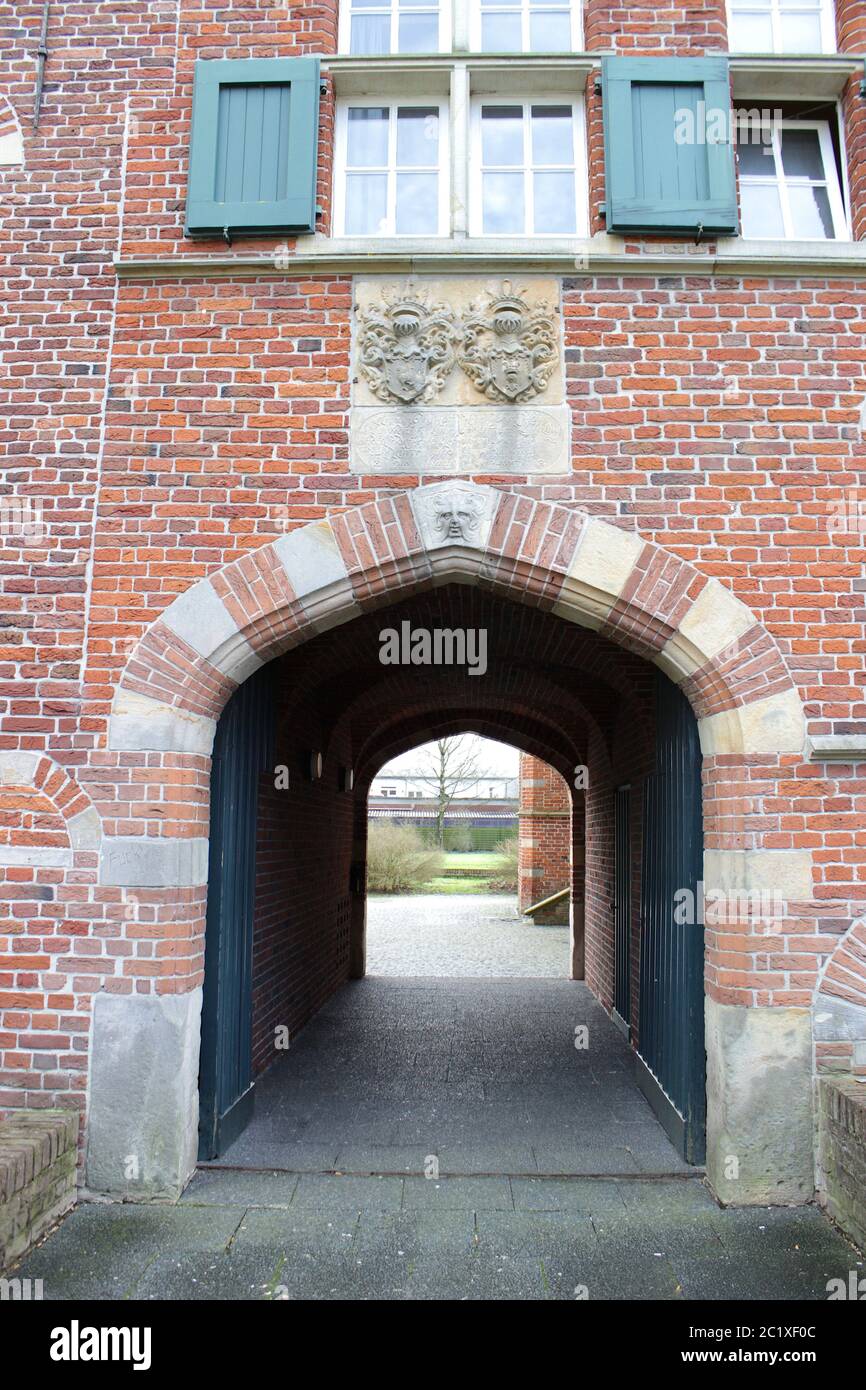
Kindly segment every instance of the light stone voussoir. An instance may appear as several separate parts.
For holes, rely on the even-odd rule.
[[[241,633],[208,579],[203,579],[175,599],[163,612],[161,621],[214,667],[240,684],[263,664],[263,660],[253,649]]]
[[[756,625],[752,611],[718,581],[712,578],[702,589],[683,619],[678,630],[666,643],[656,662],[676,684],[693,674],[722,653],[735,656],[737,644],[744,634]]]
[[[578,539],[577,546],[554,611],[557,615],[595,630],[600,628],[623,591],[645,544],[641,537],[596,518],[588,518]]]
[[[213,719],[120,687],[116,693],[109,722],[108,747],[115,751],[170,751],[210,756],[217,724]]]
[[[705,755],[725,755],[743,752],[759,754],[803,754],[806,726],[802,705],[797,691],[792,688],[760,700],[699,719],[698,724],[701,749]]]

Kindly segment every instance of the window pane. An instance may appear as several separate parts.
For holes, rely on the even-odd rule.
[[[423,13],[401,15],[398,24],[398,48],[400,53],[435,53],[439,47],[438,24],[438,17],[434,14]]]
[[[513,233],[522,234],[525,226],[524,199],[524,178],[522,173],[489,173],[483,175],[483,231],[490,234]]]
[[[520,52],[522,47],[521,19],[520,14],[491,13],[482,15],[482,52]]]
[[[785,238],[778,188],[773,185],[752,185],[747,183],[741,185],[741,207],[742,235],[747,238]]]
[[[783,53],[820,53],[823,47],[821,40],[821,22],[817,15],[801,14],[788,14],[783,17],[781,28]]]
[[[576,230],[576,214],[574,180],[570,173],[534,173],[534,233],[551,233],[574,234]]]
[[[536,52],[552,52],[569,51],[571,47],[571,27],[569,13],[542,13],[531,14],[530,21],[530,50]]]
[[[522,165],[524,160],[523,139],[523,113],[521,107],[486,107],[482,107],[482,160],[485,165]]]
[[[533,164],[572,164],[574,157],[572,112],[569,106],[548,107],[538,106],[531,109],[531,143]]]
[[[774,47],[771,20],[769,14],[765,15],[741,14],[732,14],[729,40],[732,51],[760,53],[772,53]]]
[[[746,131],[742,130],[737,143],[737,157],[741,176],[776,177],[772,143],[759,143],[760,128]]]
[[[370,235],[384,230],[387,208],[387,174],[348,174],[346,188],[346,210],[345,229],[347,235]]]
[[[390,50],[390,18],[386,15],[372,15],[364,16],[356,15],[352,17],[351,29],[350,50],[352,54],[374,55],[387,54]]]
[[[436,234],[438,230],[438,174],[407,173],[397,175],[396,230],[398,234]]]
[[[807,239],[833,238],[834,233],[828,193],[825,187],[810,187],[803,185],[789,185],[788,193],[793,225],[793,233],[795,237]]]
[[[359,107],[348,109],[348,122],[347,163],[350,166],[385,166],[387,162],[388,140],[388,108]]]
[[[825,176],[818,131],[809,129],[784,129],[781,133],[781,147],[783,168],[786,175],[822,180]]]
[[[438,112],[436,108],[399,108],[397,115],[397,167],[418,166],[436,167],[438,163]]]

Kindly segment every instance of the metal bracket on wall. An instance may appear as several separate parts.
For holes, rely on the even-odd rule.
[[[45,70],[48,54],[47,42],[50,6],[50,0],[45,0],[39,46],[37,50],[37,70],[36,87],[32,125],[33,131],[37,128],[41,109]]]

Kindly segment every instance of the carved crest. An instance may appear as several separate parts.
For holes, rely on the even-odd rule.
[[[512,293],[510,283],[505,281],[500,296],[490,296],[487,306],[473,305],[463,324],[463,350],[458,361],[479,391],[489,399],[516,402],[527,401],[545,390],[555,367],[557,356],[556,326],[553,311],[543,302],[532,308],[518,295]]]
[[[444,304],[429,304],[425,299],[406,296],[364,310],[360,318],[359,368],[377,398],[406,404],[430,401],[439,393],[455,364],[459,332],[450,309]]]

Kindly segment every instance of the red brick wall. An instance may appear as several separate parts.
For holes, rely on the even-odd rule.
[[[519,907],[522,912],[532,904],[570,885],[572,827],[571,797],[565,780],[549,765],[526,754],[521,754],[519,768]]]
[[[274,238],[237,245],[237,273],[117,281],[113,255],[228,254],[220,243],[191,247],[182,237],[193,58],[332,50],[336,16],[332,3],[276,7],[268,0],[119,6],[114,0],[54,0],[44,103],[38,131],[30,132],[41,0],[3,12],[1,88],[26,130],[25,168],[0,170],[5,338],[0,379],[2,486],[41,505],[48,535],[26,542],[2,536],[3,635],[0,650],[0,749],[47,753],[63,786],[14,788],[2,809],[4,831],[18,843],[59,832],[64,800],[98,807],[105,833],[206,835],[210,762],[203,756],[109,752],[106,725],[114,692],[139,639],[178,592],[297,525],[414,486],[417,477],[356,477],[347,468],[351,278],[247,275],[241,259],[276,247]],[[814,734],[864,727],[864,532],[830,533],[832,512],[866,485],[862,432],[866,282],[853,277],[646,276],[636,259],[636,275],[567,278],[562,293],[573,450],[571,474],[554,480],[478,477],[528,499],[588,511],[638,533],[729,586],[766,626],[798,688]],[[64,868],[5,867],[0,940],[0,1104],[84,1104],[90,1002],[95,990],[184,992],[201,982],[204,889],[129,892],[97,885],[95,852],[78,848]],[[863,782],[851,770],[787,757],[705,767],[707,844],[813,850],[814,897],[796,906],[779,939],[708,933],[710,988],[721,1001],[808,1005],[820,970],[866,900]],[[687,53],[724,46],[721,6],[593,5],[587,9],[587,45]],[[599,735],[592,735],[587,813],[587,935],[593,986],[609,1000],[609,794],[618,775]],[[260,923],[259,1012],[269,1028],[298,979],[277,903],[284,874],[272,805]],[[844,105],[856,236],[864,234],[863,106],[852,81]],[[484,712],[494,736],[506,717],[529,727],[541,706],[559,708],[537,677]],[[840,47],[866,52],[861,0],[839,0]],[[328,230],[330,106],[323,100],[319,196]],[[596,97],[589,119],[593,207],[604,191]],[[195,693],[209,712],[229,694],[217,679]]]

